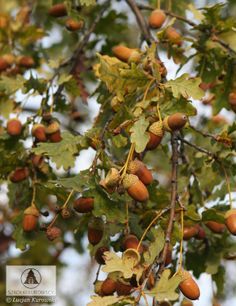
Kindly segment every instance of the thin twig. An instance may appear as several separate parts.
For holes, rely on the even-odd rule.
[[[178,161],[178,139],[175,131],[171,136],[172,157],[172,165],[171,182],[172,186],[171,187],[171,198],[170,209],[170,213],[165,239],[165,243],[162,254],[160,260],[160,266],[157,273],[157,276],[160,276],[164,270],[166,258],[170,241],[174,222],[175,215],[175,211],[177,195],[177,181]]]
[[[137,22],[140,28],[144,38],[147,42],[149,45],[153,40],[154,42],[154,39],[151,34],[146,22],[139,8],[134,0],[126,0],[127,5],[128,4],[135,15]]]

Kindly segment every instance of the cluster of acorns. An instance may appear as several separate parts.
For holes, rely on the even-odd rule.
[[[48,12],[50,16],[59,18],[60,17],[64,17],[68,15],[68,13],[66,5],[63,3],[59,3],[54,5],[49,9],[49,12]],[[79,30],[83,28],[84,24],[85,23],[81,20],[77,20],[73,18],[70,17],[65,20],[65,26],[68,31],[74,32]]]
[[[139,50],[127,47],[122,45],[118,45],[118,46],[113,47],[112,51],[116,57],[122,61],[127,62],[137,62],[139,61],[141,56]],[[166,15],[165,15],[164,11],[157,9],[153,11],[149,17],[148,22],[150,28],[153,29],[157,29],[161,28],[164,23],[166,19]],[[169,43],[179,46],[183,45],[182,44],[182,39],[180,34],[172,27],[167,27],[164,32],[164,36]],[[165,70],[163,66],[161,70]],[[165,71],[161,71],[165,73],[167,72]]]
[[[224,218],[225,219],[224,223],[220,223],[215,221],[207,221],[205,224],[211,231],[215,233],[220,234],[224,232],[225,228],[227,228],[232,235],[236,235],[236,209],[230,209],[225,213]],[[202,240],[206,238],[206,233],[203,227],[198,224],[195,225],[187,227],[184,228],[184,237],[183,235],[184,240],[188,240],[194,237],[194,238]]]
[[[4,72],[5,74],[10,75],[22,74],[25,70],[25,69],[29,69],[35,66],[35,62],[33,58],[31,56],[25,55],[19,55],[15,56],[14,54],[7,53],[0,56],[0,73]],[[27,6],[23,6],[19,11],[16,17],[19,19],[23,27],[24,26],[29,23],[29,16],[31,11],[29,7]],[[3,33],[8,32],[11,21],[11,19],[8,15],[2,14],[0,16],[0,31],[3,31]]]
[[[50,117],[45,124],[35,124],[31,130],[31,134],[34,138],[34,143],[50,141],[51,142],[59,142],[63,139],[61,137],[60,126],[58,122]],[[8,120],[6,128],[7,133],[12,137],[19,137],[22,135],[24,127],[20,120],[17,117],[12,119]],[[10,173],[9,178],[13,183],[17,183],[22,181],[26,179],[30,176],[30,170],[28,166],[23,167],[18,167]],[[42,155],[31,154],[30,159],[31,167],[34,167],[42,172],[46,172],[47,166]]]
[[[129,295],[133,289],[139,285],[134,277],[128,280],[113,278],[112,273],[103,281],[97,281],[95,285],[95,292],[101,296],[112,295],[116,292],[119,295]],[[182,271],[183,281],[180,283],[179,288],[184,295],[188,298],[193,300],[198,299],[200,295],[200,291],[198,286],[192,277],[190,273],[186,271]],[[134,234],[129,234],[124,237],[122,242],[121,251],[125,254],[133,250],[141,255],[145,251],[147,251],[148,246],[144,243],[140,244],[138,239]],[[102,239],[103,235],[103,221],[100,219],[96,219],[88,225],[88,239],[90,243],[94,246],[100,243]],[[94,199],[90,197],[81,197],[74,201],[74,208],[77,212],[82,213],[88,213],[92,212],[94,205]],[[96,250],[95,257],[98,264],[103,265],[105,264],[105,258],[106,260],[105,252],[109,251],[109,247],[105,245],[100,247]],[[170,246],[167,251],[167,254],[165,262],[165,266],[168,266],[172,261],[172,250]],[[153,273],[152,272],[148,278],[147,284],[147,288],[150,289],[154,287],[155,281]],[[149,173],[148,176],[145,175],[148,181],[153,180]],[[140,281],[140,285],[145,278],[145,275],[142,276],[144,277]]]

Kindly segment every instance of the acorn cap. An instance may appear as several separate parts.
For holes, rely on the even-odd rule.
[[[133,62],[135,63],[139,62],[141,58],[141,54],[136,50],[133,50],[131,53],[131,54],[128,60],[129,63]]]
[[[225,219],[226,219],[230,216],[232,215],[236,215],[236,209],[231,209],[227,211],[225,215]]]
[[[39,217],[40,214],[37,208],[33,206],[30,206],[24,210],[24,215],[32,215],[36,217]]]
[[[158,122],[154,122],[149,128],[149,131],[155,135],[158,136],[162,137],[164,135],[163,124],[161,121],[156,121]]]
[[[54,121],[51,123],[46,127],[45,126],[45,130],[46,134],[51,134],[56,133],[60,128],[60,124],[56,121]]]
[[[128,166],[128,172],[129,172],[133,174],[137,172],[141,167],[146,167],[143,162],[137,159],[136,159],[132,161],[131,161]]]
[[[35,124],[34,126],[33,124],[32,131],[33,134],[36,130],[36,129],[40,128],[44,128],[45,130],[45,126],[42,124]]]
[[[124,251],[126,252],[123,253],[122,260],[125,262],[129,262],[130,264],[131,260],[133,262],[133,266],[135,266],[139,263],[141,259],[140,255],[138,251],[132,248],[130,248]]]
[[[182,269],[182,270],[179,271],[178,274],[182,279],[182,281],[184,281],[190,278],[192,278],[192,277],[191,273],[187,271]]]
[[[138,176],[131,174],[126,174],[123,180],[123,187],[126,189],[130,188],[130,187],[138,181],[139,181],[139,180]]]
[[[115,168],[111,168],[107,174],[104,180],[104,184],[108,187],[112,187],[116,185],[119,181],[120,179],[120,175],[119,171]]]
[[[168,123],[169,116],[168,116],[164,118],[163,122],[163,126],[165,130],[170,132],[171,130]]]

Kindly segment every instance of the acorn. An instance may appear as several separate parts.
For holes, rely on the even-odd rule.
[[[229,103],[233,111],[236,112],[236,92],[232,92],[229,94],[229,98],[228,96]]]
[[[44,125],[42,124],[35,124],[32,129],[32,134],[39,142],[43,142],[47,141],[46,130]]]
[[[199,240],[204,240],[206,237],[206,233],[204,229],[199,225],[197,224],[196,226],[198,230],[198,232],[196,236],[194,237]]]
[[[202,90],[206,91],[214,87],[216,83],[217,82],[211,82],[207,83],[205,82],[201,82],[199,86]]]
[[[56,226],[51,226],[53,227],[48,227],[46,231],[46,235],[48,239],[48,240],[52,241],[56,239],[61,236],[62,232],[60,228]]]
[[[126,236],[125,236],[122,243],[122,246],[124,250],[131,249],[129,248],[137,249],[138,243],[139,245],[139,241],[138,238],[134,235],[130,234]]]
[[[62,139],[60,130],[59,130],[56,132],[48,135],[48,138],[51,142],[56,143],[61,141]]]
[[[112,48],[112,50],[113,54],[119,59],[124,62],[138,62],[140,59],[140,54],[136,49],[132,49],[122,45],[119,45]]]
[[[130,284],[124,283],[120,281],[117,281],[116,284],[116,291],[118,295],[118,296],[122,296],[122,295],[126,296],[130,294],[130,293],[133,288]]]
[[[164,12],[163,11],[159,9],[156,9],[152,11],[149,17],[148,22],[149,26],[154,29],[157,29],[161,27],[165,21],[166,20],[166,16]]]
[[[41,155],[32,154],[30,158],[31,158],[31,161],[34,166],[38,168],[39,167],[43,164],[44,160],[43,156]]]
[[[182,129],[184,127],[188,120],[188,118],[185,114],[181,113],[176,113],[169,116],[165,117],[163,121],[164,129],[168,131],[174,131]]]
[[[200,290],[197,284],[194,280],[191,275],[188,271],[183,271],[181,272],[184,279],[179,285],[180,292],[181,291],[184,295],[184,296],[191,300],[197,300],[200,296]]]
[[[129,173],[134,174],[146,185],[150,184],[153,182],[153,178],[152,173],[146,166],[143,162],[137,159],[135,159],[129,163],[128,170]]]
[[[12,136],[19,136],[21,134],[22,130],[22,124],[20,120],[16,118],[8,120],[7,125],[7,133]]]
[[[172,27],[168,27],[165,32],[166,37],[170,42],[179,46],[183,45],[182,44],[182,39],[180,34]]]
[[[2,15],[1,17],[0,15],[0,29],[5,29],[8,25],[8,18],[6,16]]]
[[[67,9],[65,4],[63,3],[59,3],[54,5],[49,9],[49,12],[48,12],[50,16],[55,17],[63,17],[67,15]]]
[[[34,59],[30,56],[23,56],[19,58],[18,63],[20,67],[28,68],[32,68],[35,64],[35,63]]]
[[[9,63],[6,61],[7,60],[2,57],[0,57],[0,72],[5,70],[9,67],[10,67]]]
[[[154,122],[149,128],[149,141],[147,144],[146,149],[149,150],[154,150],[161,142],[164,135],[164,131],[162,122],[160,121],[156,121],[158,122]]]
[[[105,261],[103,257],[105,252],[109,251],[109,248],[105,246],[101,246],[103,247],[100,247],[96,250],[95,255],[95,260],[96,260],[98,264],[103,265],[105,264]]]
[[[24,167],[22,168],[19,167],[17,168],[13,171],[10,173],[9,178],[11,181],[11,182],[15,183],[20,182],[24,180],[29,177],[29,169],[26,167]]]
[[[115,281],[112,279],[108,277],[106,280],[104,280],[101,286],[101,291],[102,295],[108,296],[109,295],[113,295],[113,294],[116,290],[116,281]]]
[[[2,57],[8,64],[10,66],[14,64],[15,60],[15,56],[12,54],[4,54]]]
[[[22,227],[23,225],[23,230],[26,232],[30,232],[35,230],[37,226],[38,219],[40,214],[36,207],[35,206],[31,206],[26,209],[25,209],[24,213]]]
[[[123,185],[125,189],[127,189],[128,194],[135,200],[140,202],[144,202],[148,200],[149,198],[149,194],[147,189],[145,185],[139,180],[138,176],[131,174],[126,174],[123,180]]]
[[[229,230],[231,234],[236,235],[236,209],[230,209],[232,210],[227,211],[225,215],[225,224],[228,230]]]
[[[93,245],[97,245],[101,240],[103,236],[103,224],[102,220],[98,218],[93,218],[88,225],[88,237],[89,243]]]
[[[214,221],[209,221],[205,224],[212,232],[217,233],[222,233],[225,229],[225,225]]]
[[[198,233],[198,228],[195,226],[189,226],[191,227],[186,227],[184,228],[183,237],[184,240],[188,240],[192,238],[193,237],[195,237]]]
[[[88,213],[92,211],[94,207],[94,198],[90,197],[79,197],[81,198],[76,199],[73,204],[73,207],[77,212],[82,213]]]
[[[101,288],[103,281],[101,281],[97,280],[94,284],[94,291],[97,295],[102,296],[103,296],[103,294],[101,290]]]
[[[83,28],[84,23],[81,19],[80,21],[70,18],[68,18],[65,23],[65,25],[68,31],[74,32],[80,30],[82,28]]]

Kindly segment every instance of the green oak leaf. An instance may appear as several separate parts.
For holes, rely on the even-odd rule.
[[[88,303],[87,306],[104,306],[117,305],[121,305],[119,302],[122,302],[122,305],[133,305],[134,301],[132,298],[123,297],[109,296],[104,297],[96,296],[91,296],[92,302]]]
[[[51,159],[53,163],[54,161],[57,167],[58,168],[63,167],[65,170],[69,168],[74,166],[75,158],[75,154],[78,153],[77,145],[79,144],[81,140],[81,136],[74,136],[70,133],[69,132],[66,132],[62,133],[62,139],[60,142],[56,143],[39,143],[36,148],[33,148],[32,151],[36,154],[43,154],[49,156]]]
[[[152,230],[152,233],[155,238],[154,240],[149,246],[148,250],[143,254],[145,262],[145,263],[149,265],[153,263],[156,257],[159,255],[163,248],[165,243],[165,236],[163,230],[160,228]]]
[[[134,124],[130,130],[131,132],[131,143],[135,144],[135,151],[138,153],[140,153],[144,151],[149,140],[149,136],[147,132],[146,133],[147,128],[149,125],[149,121],[144,118],[146,117],[142,116],[134,123]]]
[[[17,75],[17,77],[16,78],[12,78],[5,76],[1,76],[0,81],[0,91],[4,91],[5,93],[10,95],[11,94],[15,93],[16,91],[21,89],[23,91],[22,89],[24,89],[24,85],[25,81],[26,81],[22,75]]]
[[[80,0],[80,4],[83,6],[86,5],[84,6],[96,5],[96,0]]]
[[[201,78],[197,77],[198,78],[190,78],[189,74],[184,74],[178,78],[177,79],[168,81],[165,85],[166,88],[171,88],[174,98],[178,98],[182,95],[185,99],[186,98],[192,97],[194,99],[200,99],[204,96],[204,92],[199,86],[201,82]]]
[[[170,277],[171,272],[170,268],[163,271],[163,272],[160,279],[152,290],[148,292],[147,293],[155,297],[158,302],[166,300],[173,301],[177,299],[179,295],[179,294],[175,292],[180,283],[183,279],[182,278],[179,274],[173,275],[175,276]]]

